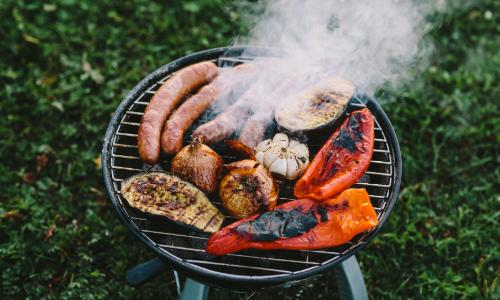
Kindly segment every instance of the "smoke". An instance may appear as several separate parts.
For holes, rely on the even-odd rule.
[[[261,3],[265,7],[261,17],[247,16],[247,20],[255,24],[249,37],[239,39],[235,44],[249,44],[284,49],[283,61],[263,65],[270,75],[277,75],[301,73],[312,81],[328,75],[335,75],[354,82],[358,88],[368,93],[373,93],[381,84],[388,82],[393,85],[397,85],[409,79],[425,67],[427,58],[432,51],[432,45],[424,36],[429,26],[425,19],[427,15],[445,6],[444,1],[434,1],[428,3],[390,0],[362,0],[352,1],[332,0],[328,1],[316,0],[307,1],[293,0],[274,0]]]
[[[269,0],[253,4],[253,13],[244,14],[244,20],[252,26],[249,36],[237,38],[234,45],[252,45],[276,48],[282,51],[276,59],[258,58],[254,61],[258,65],[259,75],[250,86],[251,99],[253,113],[269,115],[268,111],[292,99],[291,95],[330,76],[334,76],[349,80],[355,84],[358,90],[371,96],[383,85],[396,89],[409,82],[428,67],[430,55],[433,51],[433,44],[426,34],[432,27],[428,20],[432,16],[450,9],[450,5],[458,6],[456,0],[449,4],[443,0],[418,1],[402,0]]]

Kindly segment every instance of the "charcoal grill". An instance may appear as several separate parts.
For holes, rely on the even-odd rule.
[[[375,144],[373,157],[369,168],[365,175],[354,187],[367,189],[379,220],[379,224],[376,228],[358,235],[350,242],[338,247],[319,250],[289,251],[268,251],[248,250],[220,257],[208,256],[204,250],[208,236],[173,224],[163,219],[148,216],[130,207],[120,194],[120,184],[124,179],[137,173],[153,169],[168,169],[169,165],[168,159],[162,158],[159,164],[152,167],[144,164],[138,156],[137,147],[137,134],[141,117],[149,101],[161,84],[180,68],[202,61],[212,61],[222,68],[229,68],[238,64],[254,60],[257,57],[279,56],[279,51],[265,48],[249,47],[227,47],[202,51],[176,60],[158,69],[149,75],[130,91],[115,112],[106,132],[102,153],[102,161],[104,180],[108,195],[120,218],[138,238],[155,252],[158,258],[138,268],[139,279],[130,277],[129,281],[141,281],[149,275],[158,272],[167,266],[182,273],[186,276],[210,285],[240,290],[247,290],[278,285],[289,284],[315,275],[337,266],[347,259],[359,270],[353,255],[367,244],[377,233],[386,221],[396,202],[399,191],[402,170],[400,150],[394,130],[389,120],[377,101],[368,97],[356,96],[351,102],[349,110],[367,106],[375,117]],[[280,196],[279,203],[292,200],[293,183],[280,182]],[[315,154],[327,136],[309,141],[311,153]],[[208,112],[197,121],[198,125],[207,121],[210,113]],[[226,162],[233,161],[234,157],[224,154],[223,158]],[[227,217],[224,226],[236,220]],[[215,204],[221,206],[217,199],[212,199]]]

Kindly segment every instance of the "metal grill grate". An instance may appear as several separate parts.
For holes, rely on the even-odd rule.
[[[151,97],[159,87],[171,74],[152,84],[143,92],[123,111],[117,128],[111,139],[108,158],[112,185],[112,190],[125,217],[129,219],[132,226],[145,241],[170,258],[203,271],[213,271],[230,275],[240,275],[264,278],[270,276],[297,274],[310,271],[340,259],[348,253],[362,247],[369,236],[369,232],[358,235],[352,241],[341,246],[322,250],[283,251],[266,251],[248,250],[220,257],[208,256],[204,250],[208,236],[170,223],[162,218],[149,217],[130,207],[120,194],[120,185],[122,180],[139,172],[147,171],[149,167],[141,162],[137,152],[137,134],[141,117]],[[371,164],[365,175],[354,187],[366,188],[380,220],[390,211],[389,204],[393,190],[392,185],[396,182],[394,160],[394,154],[386,138],[387,134],[376,119],[375,126],[375,146]],[[280,182],[280,195],[279,204],[293,199],[293,182]],[[221,57],[213,61],[221,67],[228,67],[252,59],[239,57]],[[310,152],[315,154],[324,141],[317,140],[309,142]],[[160,168],[169,171],[169,162],[165,158],[154,169]],[[205,113],[197,122],[193,128],[209,119],[209,113]],[[235,161],[234,157],[221,153],[225,162]],[[366,107],[359,98],[351,106]],[[236,220],[231,217],[227,217],[224,226]],[[212,198],[213,203],[222,208],[217,198]]]

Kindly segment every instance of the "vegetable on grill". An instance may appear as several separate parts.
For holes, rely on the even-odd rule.
[[[263,208],[271,210],[275,207],[277,201],[278,193],[276,186],[268,170],[254,160],[247,159],[231,163],[225,167],[232,170],[222,179],[219,190],[220,199],[225,209],[233,216],[239,218],[243,218],[248,217],[256,213]]]
[[[317,249],[341,245],[351,240],[354,236],[378,225],[378,219],[368,194],[365,189],[348,189],[336,197],[321,202],[310,199],[304,199],[291,201],[276,207],[277,209],[236,222],[215,233],[208,241],[206,251],[210,255],[223,255],[251,248],[258,249],[279,249],[298,250]]]
[[[353,185],[361,178],[368,168],[372,157],[374,144],[374,120],[373,116],[367,108],[352,112],[321,148],[302,177],[297,182],[294,188],[294,195],[299,198],[327,199],[338,194]]]
[[[201,139],[195,138],[191,144],[182,148],[171,161],[171,169],[172,173],[176,174],[192,183],[201,190],[207,193],[212,193],[217,189],[223,165],[223,160],[216,152],[209,147],[201,143]]]
[[[122,182],[121,191],[123,196],[131,206],[144,212],[159,216],[163,216],[177,223],[209,233],[213,233],[219,230],[223,221],[224,216],[209,200],[205,194],[193,185],[172,174],[161,172],[149,172],[135,175],[127,179]]]
[[[262,142],[256,147],[256,160],[267,168],[272,173],[289,180],[293,180],[303,174],[309,163],[309,151],[306,145],[294,139],[289,138],[286,134],[278,133],[271,139],[269,139]]]
[[[355,93],[355,87],[351,82],[338,78],[330,77],[303,91],[288,101],[284,101],[275,109],[275,119],[279,127],[289,132],[308,131],[319,129],[332,125],[339,119],[346,110],[349,101]]]
[[[247,159],[256,160],[254,150],[239,140],[225,140],[224,143],[229,149],[231,152],[231,154],[233,154],[237,157],[243,159]]]

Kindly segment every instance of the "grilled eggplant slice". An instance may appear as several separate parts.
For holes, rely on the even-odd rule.
[[[160,216],[164,216],[177,223],[209,233],[217,232],[220,228],[225,216],[211,203],[206,195],[192,184],[179,178],[175,175],[163,172],[149,172],[135,175],[127,179],[122,182],[121,192],[123,196],[131,206],[144,212]]]
[[[351,82],[338,78],[330,77],[309,88],[304,90],[289,101],[282,101],[283,104],[277,107],[275,111],[275,119],[279,127],[289,132],[310,131],[323,128],[327,126],[332,125],[346,112],[349,101],[355,93],[355,87]]]

